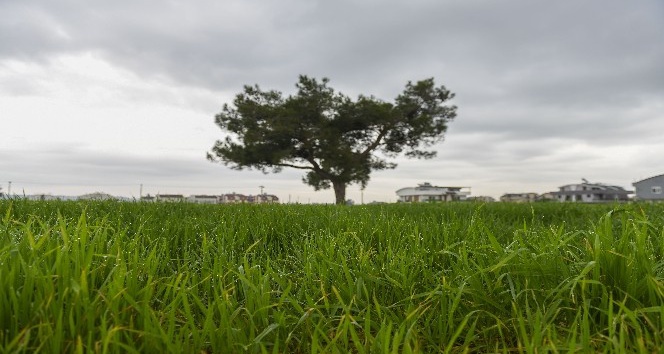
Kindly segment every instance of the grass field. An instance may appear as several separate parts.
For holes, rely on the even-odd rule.
[[[664,351],[664,204],[594,205],[562,204],[483,204],[461,203],[416,205],[336,206],[278,205],[219,205],[0,201],[0,345],[2,352],[201,353],[434,353],[441,352],[522,353],[568,352],[654,353]]]

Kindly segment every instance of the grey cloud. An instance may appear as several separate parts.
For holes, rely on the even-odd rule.
[[[633,141],[635,136],[639,137],[641,143],[657,141],[661,139],[661,131],[664,127],[664,121],[660,117],[660,108],[651,104],[630,106],[626,105],[613,105],[608,101],[605,107],[568,107],[563,104],[555,108],[539,105],[518,104],[487,106],[477,110],[470,108],[462,120],[455,123],[457,129],[463,132],[486,132],[501,133],[506,140],[521,140],[551,138],[560,138],[581,141],[585,141],[600,145],[613,145]]]
[[[30,60],[42,60],[51,53],[66,51],[68,46],[67,40],[62,35],[61,26],[55,18],[45,9],[26,2],[18,2],[2,1],[0,5],[0,11],[3,15],[0,25],[0,57]]]
[[[321,2],[293,1],[277,3],[211,2],[196,6],[187,3],[123,2],[43,2],[38,6],[5,3],[6,11],[23,20],[5,23],[3,33],[15,33],[13,40],[2,41],[0,52],[8,56],[21,52],[20,45],[27,46],[25,52],[34,54],[86,50],[97,50],[111,60],[142,74],[169,77],[178,82],[201,85],[216,89],[238,88],[243,84],[259,83],[290,90],[297,74],[327,75],[347,87],[364,87],[371,92],[381,95],[399,89],[407,80],[458,72],[460,81],[467,81],[475,91],[480,85],[503,86],[510,91],[522,87],[524,81],[543,84],[554,76],[582,73],[586,69],[606,68],[617,72],[634,58],[650,56],[655,66],[661,68],[662,50],[648,44],[663,40],[664,26],[656,15],[663,5],[650,1],[641,6],[629,6],[616,1],[581,4],[519,1],[505,2],[480,1],[348,2]],[[546,71],[561,70],[560,75]]]

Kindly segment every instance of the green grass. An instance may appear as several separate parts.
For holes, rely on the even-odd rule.
[[[530,205],[453,203],[449,204],[356,206],[254,205],[219,205],[0,201],[0,352],[203,353],[434,353],[438,352],[555,353],[567,352],[651,353],[664,351],[664,204],[592,205],[543,203]]]

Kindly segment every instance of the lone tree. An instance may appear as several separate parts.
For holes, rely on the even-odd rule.
[[[234,169],[254,168],[266,173],[270,171],[277,173],[285,167],[306,170],[303,182],[318,190],[333,187],[337,204],[345,203],[346,188],[349,184],[358,183],[364,188],[367,184],[372,170],[394,169],[396,164],[387,160],[402,153],[411,158],[433,158],[437,151],[423,149],[443,140],[448,124],[456,115],[456,106],[444,104],[455,96],[443,86],[436,87],[432,78],[412,83],[408,81],[403,92],[392,103],[361,95],[355,100],[333,90],[328,84],[329,79],[318,80],[301,75],[297,84],[297,94],[285,97],[278,90],[262,91],[258,85],[244,87],[244,91],[236,96],[232,106],[225,103],[215,120],[220,129],[229,133],[224,140],[217,141],[208,156],[209,161],[219,161]]]

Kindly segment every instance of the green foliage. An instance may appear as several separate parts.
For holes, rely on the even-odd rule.
[[[664,205],[488,204],[462,203],[409,205],[400,204],[352,207],[291,205],[212,205],[99,202],[34,202],[0,200],[0,347],[3,352],[108,352],[302,353],[561,352],[651,353],[664,351]]]
[[[263,91],[257,86],[245,86],[244,92],[237,95],[232,105],[225,104],[221,112],[216,117],[216,124],[224,131],[229,133],[225,140],[217,141],[208,157],[212,161],[221,161],[235,169],[255,168],[265,172],[278,172],[285,167],[307,170],[303,181],[318,190],[334,187],[338,205],[345,202],[345,189],[348,184],[358,183],[364,187],[368,183],[371,171],[396,168],[396,164],[387,160],[403,152],[407,157],[428,158],[435,156],[436,151],[423,149],[442,140],[448,124],[456,115],[456,107],[444,105],[455,96],[443,86],[435,87],[433,78],[407,84],[404,92],[397,97],[394,103],[384,102],[373,97],[361,96],[354,100],[329,88],[327,78],[320,81],[300,75],[297,94],[284,98],[278,91]]]

